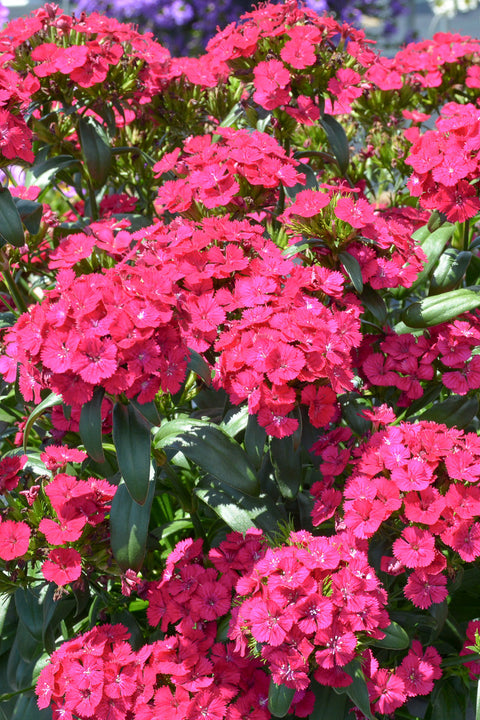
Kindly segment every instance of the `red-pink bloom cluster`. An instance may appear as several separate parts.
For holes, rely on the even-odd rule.
[[[1,495],[16,488],[19,481],[19,474],[26,464],[28,459],[26,455],[7,456],[0,460],[0,495]]]
[[[216,131],[222,138],[215,143],[209,134],[188,139],[184,144],[182,153],[177,149],[160,160],[153,168],[158,176],[173,170],[179,179],[165,181],[159,189],[155,205],[157,212],[184,213],[195,210],[195,204],[199,203],[208,209],[222,207],[250,212],[254,209],[268,207],[276,202],[276,191],[280,185],[291,187],[299,183],[304,184],[306,177],[295,169],[299,163],[287,154],[281,145],[271,136],[262,132],[219,127]],[[252,207],[248,205],[245,197],[252,195]]]
[[[116,488],[105,480],[91,478],[80,480],[73,476],[60,472],[44,488],[53,510],[52,517],[45,517],[40,521],[38,529],[44,536],[49,546],[54,546],[42,566],[42,573],[46,579],[62,586],[79,579],[81,572],[81,553],[76,549],[65,545],[79,541],[84,533],[84,529],[98,526],[103,522],[111,504]],[[56,460],[55,467],[67,457],[72,461],[77,461],[73,456],[73,451],[66,448],[62,458],[57,457],[60,453],[50,453],[51,458]]]
[[[438,378],[446,388],[459,395],[465,395],[471,391],[480,388],[480,357],[474,353],[480,340],[480,322],[473,314],[469,313],[450,323],[444,323],[431,329],[428,336],[415,336],[408,333],[400,335],[393,333],[387,333],[376,349],[364,346],[361,350],[360,355],[362,372],[370,387],[384,387],[397,388],[401,393],[397,402],[398,407],[409,406],[412,401],[422,397],[424,390],[423,383]]]
[[[177,392],[185,376],[188,352],[182,340],[176,321],[172,320],[176,303],[174,279],[155,267],[137,269],[120,264],[102,274],[94,273],[77,277],[71,269],[58,272],[56,288],[48,294],[42,303],[34,306],[20,317],[13,329],[6,336],[6,355],[1,358],[1,369],[10,380],[16,373],[16,364],[20,363],[20,387],[25,400],[39,402],[41,388],[48,387],[61,395],[67,404],[78,407],[91,399],[95,386],[101,386],[114,396],[124,392],[130,397],[138,396],[139,402],[149,402],[161,387],[164,391]]]
[[[412,166],[414,171],[407,185],[412,196],[419,197],[420,206],[427,209],[435,209],[445,214],[448,220],[454,222],[462,222],[476,215],[480,210],[480,200],[477,196],[476,186],[473,182],[478,176],[480,164],[480,108],[470,103],[463,105],[451,101],[442,108],[440,116],[436,122],[436,130],[428,130],[421,136],[418,128],[410,128],[406,133],[409,140],[413,143],[406,163]]]
[[[239,23],[232,23],[223,30],[217,33],[207,45],[208,54],[227,64],[235,73],[240,58],[243,75],[249,69],[254,88],[253,101],[267,110],[283,109],[300,123],[310,125],[320,118],[320,111],[314,91],[324,93],[326,98],[325,109],[330,114],[347,113],[351,112],[351,103],[363,94],[370,84],[365,82],[362,77],[366,68],[376,63],[377,59],[363,33],[346,24],[342,25],[326,15],[322,16],[292,0],[277,5],[267,4],[242,16]],[[330,58],[338,53],[339,43],[342,47],[343,60],[340,68],[336,62],[330,62]],[[268,41],[268,54],[266,58],[265,48]]]
[[[343,524],[356,538],[367,539],[373,536],[384,522],[395,515],[401,533],[393,542],[393,557],[382,559],[382,570],[394,575],[410,570],[404,590],[404,595],[418,607],[426,608],[447,598],[446,556],[440,551],[446,546],[452,549],[466,562],[473,562],[480,554],[480,441],[476,434],[464,432],[431,422],[421,422],[414,424],[403,423],[375,433],[359,450],[353,473],[346,482],[343,492]],[[318,493],[313,516],[323,522],[325,514],[323,495]]]
[[[260,655],[268,664],[275,683],[299,690],[308,689],[312,667],[316,668],[313,675],[322,684],[345,686],[350,684],[351,678],[342,668],[356,657],[359,638],[384,638],[382,629],[389,625],[389,618],[385,608],[387,596],[368,561],[366,543],[357,540],[351,532],[340,533],[332,537],[315,537],[304,530],[291,534],[287,545],[271,549],[257,562],[249,573],[244,573],[236,585],[237,594],[244,597],[242,604],[233,609],[229,637],[235,641],[237,650],[244,655],[255,640],[261,647]]]
[[[22,160],[28,162],[33,162],[34,158],[31,145],[32,139],[32,132],[27,126],[21,113],[26,110],[30,102],[31,96],[39,87],[39,81],[30,74],[23,78],[17,73],[4,65],[0,71],[0,152],[3,157],[12,160]]]
[[[311,249],[317,253],[317,263],[330,262],[330,251],[338,252],[339,247],[354,257],[360,266],[363,282],[368,283],[375,289],[400,287],[409,287],[422,269],[426,257],[421,249],[412,239],[412,234],[428,220],[424,213],[410,208],[402,208],[391,210],[378,210],[356,189],[346,188],[340,180],[338,186],[321,184],[319,190],[306,190],[298,192],[294,201],[279,218],[291,233],[301,232],[303,237],[319,237],[321,241]],[[297,236],[292,240],[301,242]]]

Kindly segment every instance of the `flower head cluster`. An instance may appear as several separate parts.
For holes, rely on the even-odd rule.
[[[343,491],[343,524],[358,539],[368,539],[392,516],[397,519],[399,534],[392,545],[393,557],[382,558],[382,569],[392,575],[410,571],[403,593],[418,607],[425,608],[447,597],[446,556],[440,551],[446,547],[453,549],[464,562],[473,562],[480,554],[480,443],[476,434],[464,432],[431,422],[420,422],[416,424],[403,423],[375,433],[368,442],[357,451],[359,456]],[[323,522],[325,513],[323,509],[324,497],[320,494],[313,514]]]
[[[422,207],[429,209],[436,209],[446,215],[447,219],[453,222],[462,222],[476,215],[480,210],[480,200],[477,195],[476,186],[473,182],[478,177],[480,140],[480,109],[471,103],[463,105],[451,101],[442,108],[440,117],[436,120],[436,129],[427,131],[421,136],[418,129],[410,129],[407,138],[413,142],[407,161],[414,171],[408,183],[411,195],[418,198]]]
[[[91,399],[95,386],[101,386],[114,396],[126,391],[129,398],[137,396],[140,402],[150,401],[159,389],[176,393],[185,376],[188,353],[173,319],[176,302],[173,278],[154,268],[136,270],[126,265],[119,265],[103,274],[94,273],[77,277],[72,270],[59,271],[56,288],[47,295],[43,303],[33,306],[29,312],[21,316],[14,328],[6,336],[6,355],[2,359],[2,370],[9,376],[20,362],[20,388],[25,399],[38,401],[40,389],[47,386],[62,396],[68,405],[79,406]]]
[[[245,599],[234,610],[228,637],[235,640],[238,651],[245,654],[248,648],[256,648],[263,660],[268,663],[275,683],[303,691],[308,687],[311,668],[315,666],[314,677],[322,684],[341,686],[350,684],[351,678],[341,669],[355,658],[360,637],[383,637],[382,629],[390,623],[385,607],[387,597],[367,559],[365,543],[360,542],[350,533],[338,534],[334,537],[315,537],[304,531],[290,534],[288,544],[268,550],[252,569],[238,580],[235,591]]]
[[[275,190],[281,185],[289,187],[306,182],[304,175],[296,170],[298,162],[291,158],[273,137],[264,132],[218,128],[216,133],[222,137],[215,143],[210,135],[190,138],[184,143],[182,156],[177,149],[153,167],[159,176],[168,171],[174,171],[178,179],[165,181],[159,189],[155,205],[157,212],[186,213],[198,203],[208,210],[220,207],[245,212],[275,204],[276,198]],[[252,196],[250,208],[244,196]]]

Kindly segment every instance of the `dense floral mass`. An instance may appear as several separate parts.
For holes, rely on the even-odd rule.
[[[261,6],[215,33],[201,57],[175,57],[150,35],[96,13],[69,16],[50,4],[0,30],[1,75],[0,302],[1,443],[0,474],[0,700],[8,717],[117,720],[268,720],[279,717],[350,720],[442,718],[455,697],[455,712],[466,718],[475,705],[480,651],[478,604],[480,541],[479,287],[478,97],[480,41],[447,33],[406,46],[393,59],[383,58],[360,30],[290,0]]]

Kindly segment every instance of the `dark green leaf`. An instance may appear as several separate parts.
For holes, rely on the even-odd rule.
[[[86,451],[93,460],[98,463],[103,463],[105,459],[102,444],[102,427],[101,408],[104,395],[104,388],[99,386],[95,388],[92,399],[82,406],[79,425],[79,432]]]
[[[37,699],[33,692],[26,692],[17,701],[14,712],[10,720],[51,720],[52,716],[52,712],[51,708],[48,708],[40,710],[37,704]]]
[[[133,500],[142,505],[146,501],[149,488],[151,457],[151,434],[150,429],[137,412],[132,404],[125,405],[121,403],[116,403],[113,410],[113,438],[120,471]]]
[[[435,404],[415,417],[416,420],[428,421],[432,421],[445,424],[449,427],[457,427],[461,429],[468,425],[478,412],[479,402],[477,397],[471,397],[455,395],[451,395],[447,400]]]
[[[61,396],[52,393],[35,407],[28,417],[24,430],[24,440],[23,442],[24,452],[26,452],[30,433],[33,425],[38,418],[42,415],[44,411],[52,407],[63,403]]]
[[[342,264],[358,293],[363,293],[363,282],[360,265],[357,259],[347,252],[343,251],[339,253],[339,258]]]
[[[360,298],[366,310],[370,312],[382,326],[387,321],[387,309],[384,301],[380,294],[368,285],[364,285]]]
[[[244,493],[254,496],[258,494],[259,488],[254,467],[243,448],[224,431],[214,424],[203,421],[193,421],[188,419],[171,421],[162,425],[155,436],[155,446],[161,448],[170,448],[177,450],[207,473]]]
[[[337,161],[341,174],[345,176],[349,163],[349,145],[347,136],[344,129],[336,119],[330,115],[324,114],[319,120],[320,126],[325,130],[330,147]]]
[[[241,492],[218,480],[210,481],[208,477],[201,480],[195,489],[195,494],[217,514],[232,530],[244,533],[251,527],[258,527],[268,534],[274,534],[278,529],[278,522],[287,520],[285,516],[273,502],[269,496],[263,494],[256,498],[246,495]]]
[[[20,656],[25,662],[31,662],[41,656],[43,651],[43,645],[42,641],[34,637],[25,623],[20,618],[17,628],[17,645]]]
[[[447,248],[440,258],[437,266],[432,276],[430,286],[430,295],[435,295],[452,289],[459,284],[466,272],[472,258],[472,253],[468,251],[459,251],[455,248]]]
[[[190,358],[187,366],[188,370],[192,371],[199,377],[209,386],[211,385],[212,375],[212,371],[206,361],[202,358],[200,354],[193,350],[189,350]]]
[[[121,482],[112,501],[110,516],[110,540],[113,554],[120,568],[125,571],[129,569],[139,571],[142,565],[145,553],[150,515],[155,489],[155,480],[151,479],[149,483],[147,496],[143,504],[137,503],[132,497],[125,483]]]
[[[287,715],[289,709],[295,693],[295,689],[288,688],[284,685],[277,685],[271,678],[269,687],[268,708],[269,710],[275,717],[282,718]]]
[[[101,124],[92,117],[82,116],[78,123],[78,132],[82,153],[86,163],[89,174],[97,187],[101,187],[105,182],[109,174],[112,163],[112,153],[109,141],[105,131]]]
[[[319,684],[316,680],[312,679],[309,689],[315,694],[315,703],[313,712],[309,716],[308,720],[345,720],[349,715],[349,706],[346,694],[337,694],[332,687]]]
[[[41,186],[47,183],[54,178],[59,170],[70,168],[79,168],[81,164],[79,160],[70,155],[59,155],[34,165],[31,167],[31,171],[36,180],[37,184]]]
[[[153,426],[159,426],[161,422],[161,418],[156,406],[154,402],[143,403],[139,403],[137,399],[130,399],[130,402],[138,413],[149,423]]]
[[[23,198],[13,198],[18,212],[23,223],[31,235],[35,235],[39,232],[43,211],[43,207],[41,203]]]
[[[385,638],[377,640],[376,639],[371,642],[373,646],[387,649],[402,650],[408,648],[410,644],[410,639],[406,631],[398,624],[392,621],[391,624],[386,628],[382,628],[382,630],[385,634]]]
[[[259,425],[256,414],[249,415],[246,429],[244,443],[246,452],[256,469],[260,468],[263,459],[267,435],[265,429]]]
[[[17,209],[16,205],[10,192],[7,188],[0,187],[0,237],[3,242],[2,244],[7,243],[21,248],[25,243],[24,232],[20,215]]]
[[[368,689],[359,659],[355,659],[342,668],[346,673],[351,676],[353,681],[349,686],[340,688],[334,688],[337,693],[346,693],[353,703],[365,716],[369,720],[374,720],[370,707],[370,703]]]
[[[296,168],[297,172],[305,174],[306,180],[305,184],[297,183],[295,186],[291,187],[284,186],[285,194],[290,200],[294,201],[298,193],[304,190],[309,189],[318,190],[318,182],[315,173],[309,165],[301,162]]]
[[[302,477],[302,461],[300,449],[294,447],[294,438],[291,436],[283,438],[276,438],[274,437],[270,439],[270,456],[277,484],[282,496],[290,500],[294,499],[298,494]]]

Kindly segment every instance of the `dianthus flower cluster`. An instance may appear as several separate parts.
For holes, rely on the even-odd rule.
[[[350,685],[351,679],[342,669],[356,657],[359,639],[366,636],[374,638],[384,638],[382,629],[389,625],[389,618],[385,608],[387,596],[367,559],[365,542],[358,541],[352,533],[340,533],[333,537],[313,536],[304,530],[291,534],[287,545],[267,550],[265,556],[257,562],[250,573],[245,573],[236,585],[237,594],[243,597],[242,604],[234,608],[229,635],[236,643],[236,649],[244,655],[252,646],[268,664],[275,683],[300,690],[308,688],[311,669],[318,683],[338,686]]]
[[[135,652],[127,642],[129,635],[124,626],[100,626],[64,644],[52,654],[49,665],[42,671],[36,690],[40,709],[52,705],[55,717],[85,719],[94,716],[100,720],[135,718],[139,720],[153,720],[160,716],[175,720],[240,720],[247,717],[257,720],[268,720],[270,714],[267,709],[269,680],[259,661],[239,654],[230,642],[217,642],[217,623],[230,612],[235,581],[265,552],[260,532],[252,530],[244,536],[233,532],[218,548],[211,550],[207,559],[202,557],[202,542],[188,540],[179,544],[169,558],[161,582],[149,584],[148,593],[149,605],[147,612],[150,623],[161,627],[164,632],[174,630],[175,634],[147,645]]]
[[[0,71],[0,153],[2,157],[2,165],[6,165],[8,160],[17,159],[33,163],[34,157],[32,150],[32,132],[25,122],[23,115],[29,104],[31,96],[40,86],[38,80],[31,75],[23,78],[13,70],[4,65]]]
[[[241,66],[244,76],[248,69],[253,85],[253,101],[266,110],[283,109],[300,123],[311,125],[320,118],[320,110],[316,95],[326,93],[325,110],[331,114],[348,113],[351,109],[351,103],[368,89],[370,84],[362,79],[366,68],[378,61],[363,33],[326,15],[321,16],[293,0],[289,0],[283,4],[264,6],[243,15],[239,23],[231,24],[217,34],[207,45],[207,52],[235,69]],[[332,61],[340,44],[345,57],[341,67]],[[265,47],[269,47],[266,58]]]
[[[416,246],[411,236],[413,232],[425,223],[425,214],[410,208],[403,208],[392,210],[377,210],[363,195],[358,188],[345,188],[340,179],[338,186],[320,183],[319,190],[303,190],[297,194],[293,203],[289,205],[279,218],[285,225],[289,233],[301,233],[302,238],[317,238],[312,249],[316,256],[315,262],[327,265],[331,259],[331,253],[347,252],[359,263],[363,283],[367,282],[375,289],[401,287],[409,287],[416,278],[426,258],[420,247]],[[301,243],[301,239],[294,235],[292,239]]]
[[[370,539],[384,523],[388,522],[398,535],[392,545],[393,556],[382,558],[382,570],[393,575],[409,572],[403,593],[416,606],[424,609],[447,598],[447,578],[445,574],[448,556],[453,550],[464,562],[473,562],[480,554],[480,490],[478,483],[480,476],[480,443],[476,434],[447,428],[436,423],[423,421],[415,424],[405,423],[374,433],[370,440],[357,451],[359,456],[343,490],[343,525],[358,539]],[[313,516],[316,525],[324,521],[323,494],[318,494]]]
[[[459,395],[465,395],[471,391],[480,388],[480,357],[474,353],[480,339],[480,327],[478,319],[473,314],[467,314],[464,319],[438,325],[430,331],[430,336],[415,336],[408,333],[400,335],[388,332],[375,350],[370,344],[367,350],[361,351],[360,355],[365,357],[361,362],[361,369],[368,382],[369,387],[385,387],[396,388],[401,391],[397,403],[398,407],[407,407],[415,400],[423,396],[424,390],[422,383],[438,378],[446,388]]]
[[[474,182],[477,178],[480,159],[478,152],[480,145],[480,108],[470,103],[462,105],[451,101],[442,107],[440,116],[436,122],[436,129],[427,131],[420,136],[418,128],[409,129],[407,137],[413,144],[405,163],[413,167],[414,172],[407,184],[411,195],[419,198],[420,205],[427,209],[435,209],[445,214],[450,222],[463,222],[476,215],[480,209],[480,203]]]
[[[209,134],[191,138],[186,141],[181,156],[179,148],[163,158],[153,168],[158,176],[172,170],[179,178],[175,180],[166,180],[159,189],[155,205],[157,212],[186,213],[198,203],[207,209],[223,208],[247,212],[258,207],[267,207],[275,204],[277,195],[274,191],[282,185],[289,187],[306,182],[304,175],[295,169],[299,163],[289,156],[273,137],[264,132],[218,128],[216,132],[222,138],[215,143]],[[252,196],[249,207],[245,196]]]
[[[139,270],[120,264],[102,274],[94,273],[77,277],[71,269],[58,272],[56,289],[48,293],[43,303],[31,307],[30,311],[21,316],[14,328],[6,336],[6,354],[1,361],[5,377],[15,377],[17,363],[20,363],[20,388],[25,400],[39,402],[41,389],[47,386],[62,396],[66,404],[80,406],[92,398],[94,387],[101,386],[114,396],[126,391],[128,397],[138,396],[139,402],[149,402],[161,388],[165,391],[176,393],[185,377],[188,353],[173,317],[176,304],[173,279],[154,267]]]

